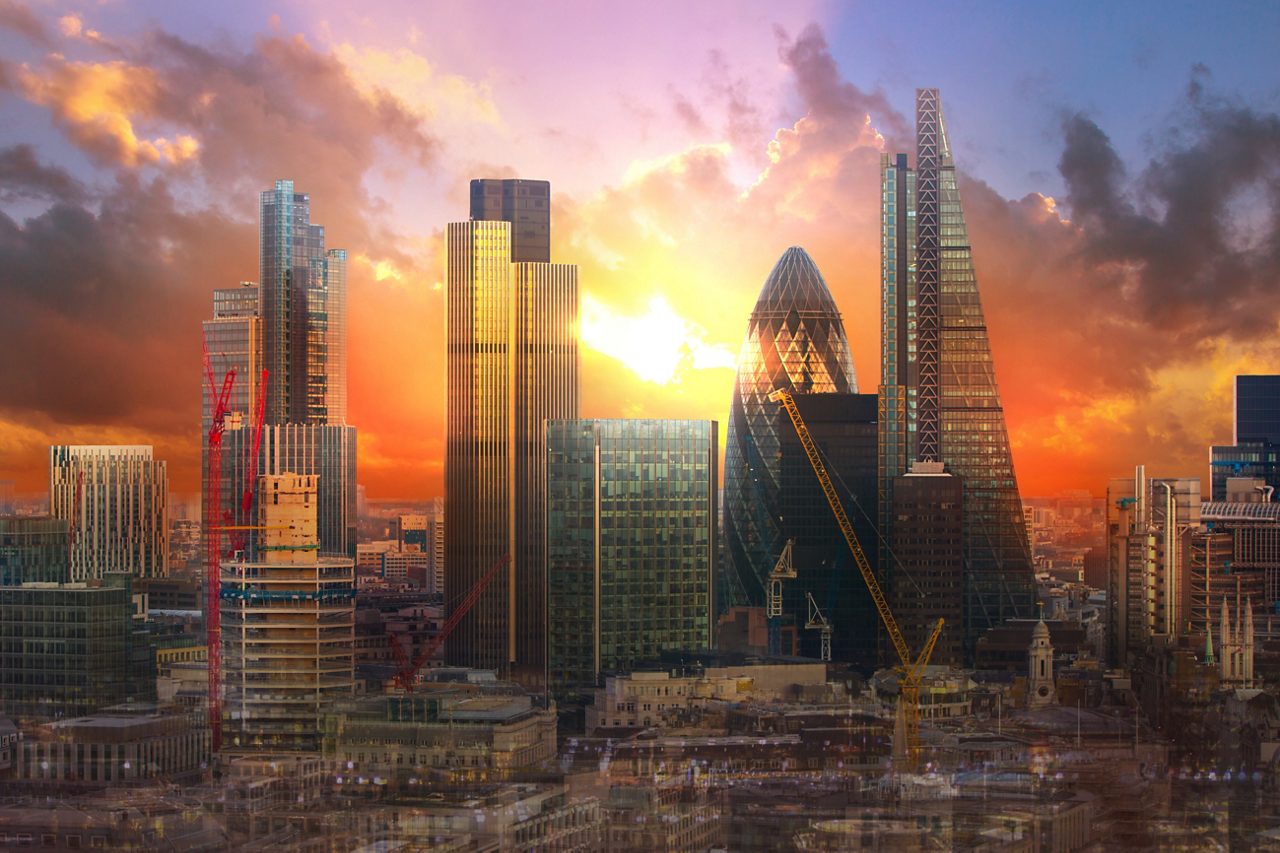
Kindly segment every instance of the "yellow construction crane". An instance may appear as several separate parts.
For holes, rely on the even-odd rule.
[[[944,624],[943,618],[938,620],[918,657],[913,660],[905,638],[890,608],[886,598],[860,544],[813,440],[800,414],[792,394],[784,389],[778,389],[770,394],[770,400],[781,403],[788,414],[833,513],[899,658],[898,670],[900,674],[896,729],[902,733],[895,746],[895,758],[904,762],[909,770],[917,766],[919,754],[919,694],[925,670]]]

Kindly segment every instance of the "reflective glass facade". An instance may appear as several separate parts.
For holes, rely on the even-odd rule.
[[[242,282],[239,287],[214,290],[212,319],[203,321],[202,329],[218,391],[227,371],[235,367],[236,375],[229,404],[229,416],[225,422],[232,429],[252,425],[255,416],[262,364],[262,322],[259,310],[259,287],[252,282]],[[201,418],[201,496],[207,494],[208,459],[208,434],[211,426],[212,406],[207,378],[201,367],[200,383],[202,401]]]
[[[782,387],[796,394],[857,393],[856,378],[841,317],[817,266],[803,248],[791,247],[784,253],[767,278],[752,313],[740,355],[729,420],[725,461],[724,516],[727,562],[717,601],[720,612],[734,605],[764,605],[765,579],[777,560],[786,538],[780,519],[780,434],[793,429],[785,413],[767,395]]]
[[[1239,477],[1260,479],[1273,489],[1280,489],[1280,375],[1239,375],[1235,377],[1234,445],[1211,447],[1211,493],[1213,501],[1227,500],[1226,482],[1228,478]]]
[[[49,517],[0,517],[0,586],[10,586],[28,582],[62,583],[70,580],[68,545],[69,526],[66,520]]]
[[[970,652],[982,632],[1010,618],[1031,618],[1035,596],[1031,560],[1020,498],[952,158],[937,90],[917,91],[917,173],[913,178],[902,156],[882,159],[882,326],[886,339],[882,357],[881,506],[892,506],[892,480],[905,473],[910,459],[938,460],[964,481],[965,648]],[[892,519],[882,516],[887,532],[892,534]]]
[[[696,650],[711,646],[713,574],[717,561],[718,428],[714,421],[638,420],[568,420],[549,422],[547,429],[547,471],[548,685],[557,696],[577,695],[598,685],[602,673],[630,671],[638,662],[655,660],[663,651]]]
[[[9,716],[29,716],[48,719],[83,715],[124,701],[131,693],[131,655],[133,606],[129,586],[66,584],[0,587],[0,709]]]
[[[258,471],[259,475],[293,473],[311,474],[317,477],[318,540],[321,554],[354,558],[356,549],[356,462],[357,430],[354,426],[285,424],[263,426]],[[252,525],[256,523],[259,495],[255,492],[247,512],[242,505],[254,432],[246,428],[226,432],[223,441],[223,507],[232,512],[232,525]],[[223,543],[230,548],[238,544],[251,554],[256,553],[254,537],[241,535]]]
[[[50,447],[50,515],[68,522],[71,527],[71,580],[80,581],[118,572],[147,577],[167,576],[169,549],[168,483],[166,462],[153,459],[151,446],[99,445],[63,445]]]
[[[540,688],[546,673],[545,472],[545,422],[577,416],[579,407],[578,282],[576,265],[512,261],[512,231],[521,227],[520,221],[476,220],[448,225],[448,397],[445,513],[451,520],[445,535],[446,598],[457,601],[506,553],[512,557],[506,571],[494,580],[451,637],[446,652],[451,663],[502,670],[533,689]],[[473,214],[502,215],[501,205],[490,209],[473,207]],[[546,182],[513,181],[506,184],[547,188]]]
[[[263,322],[263,364],[269,373],[266,419],[268,423],[346,423],[347,386],[346,359],[346,250],[325,250],[324,227],[310,223],[309,195],[294,192],[293,181],[281,180],[260,196],[260,262],[261,314]]]
[[[475,179],[470,183],[470,220],[506,221],[512,224],[512,244],[511,259],[513,263],[532,262],[550,262],[550,185],[549,181],[517,179]]]
[[[446,600],[460,598],[484,576],[488,569],[510,551],[514,532],[509,500],[512,474],[508,467],[510,364],[508,355],[511,317],[510,223],[494,221],[451,223],[446,228],[447,264],[447,410],[445,482],[447,527],[445,540]],[[505,671],[510,653],[507,628],[514,620],[510,608],[514,577],[510,571],[496,577],[450,636],[445,654],[449,663]]]

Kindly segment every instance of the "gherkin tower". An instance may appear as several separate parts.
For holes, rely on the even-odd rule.
[[[796,394],[852,394],[857,392],[856,377],[841,316],[816,264],[801,247],[788,247],[767,278],[753,309],[739,359],[728,425],[724,493],[724,522],[727,564],[717,591],[720,612],[734,605],[764,605],[766,579],[784,545],[780,522],[782,431],[792,425],[767,396],[782,387]]]

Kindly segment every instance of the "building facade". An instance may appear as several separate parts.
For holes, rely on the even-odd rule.
[[[59,445],[50,447],[50,515],[66,521],[70,527],[71,581],[81,581],[121,571],[140,577],[168,576],[169,536],[168,480],[166,462],[154,459],[151,446],[101,445]]]
[[[346,348],[347,342],[347,261],[345,249],[326,250],[324,227],[310,222],[310,195],[296,192],[292,180],[277,180],[273,188],[260,193],[260,304],[263,338],[263,367],[269,372],[265,419],[272,424],[346,424],[347,390]]]
[[[821,633],[806,629],[808,609],[807,595],[811,595],[832,627],[831,652],[833,661],[851,663],[869,673],[879,666],[878,643],[880,620],[866,586],[809,459],[787,415],[781,411],[779,429],[777,525],[787,540],[793,541],[792,564],[798,576],[783,583],[783,621],[797,628],[800,654],[817,659],[821,655]],[[879,539],[875,525],[877,510],[877,403],[875,395],[818,393],[795,396],[797,408],[839,492],[847,515],[871,567],[878,565]]]
[[[801,247],[787,248],[767,278],[753,309],[740,355],[730,411],[725,460],[724,511],[726,565],[717,594],[717,612],[723,612],[733,606],[764,606],[767,576],[777,562],[788,535],[782,522],[781,441],[789,440],[793,429],[785,412],[768,395],[780,388],[796,394],[856,394],[856,377],[841,316],[817,266]]]
[[[333,424],[293,424],[265,425],[261,434],[257,474],[279,475],[288,472],[306,473],[315,477],[318,498],[317,527],[321,554],[355,558],[357,534],[356,478],[357,474],[357,431],[354,426]],[[255,492],[251,497],[247,511],[242,499],[248,481],[254,434],[253,429],[239,429],[224,434],[222,458],[223,508],[231,514],[232,526],[252,526],[258,517],[260,496]],[[232,536],[228,547],[254,555],[257,542],[254,536]]]
[[[241,282],[239,287],[213,290],[213,317],[202,322],[203,343],[209,357],[209,366],[213,374],[213,393],[219,392],[227,372],[233,368],[236,372],[228,404],[228,414],[224,421],[224,429],[230,431],[253,427],[261,386],[262,356],[262,326],[258,284],[251,282]],[[207,495],[208,461],[208,441],[214,404],[209,381],[202,368],[200,380],[202,398],[201,431],[201,496]],[[232,499],[230,484],[224,484],[224,505]]]
[[[577,417],[579,404],[578,295],[577,267],[515,258],[544,256],[528,246],[513,252],[513,229],[524,227],[518,215],[514,221],[472,220],[447,226],[448,371],[445,516],[453,520],[444,532],[444,586],[452,600],[474,587],[505,556],[509,561],[451,635],[445,655],[452,664],[501,670],[536,688],[545,674],[546,627],[544,522],[545,508],[545,422]],[[495,217],[506,208],[477,206],[473,195],[473,212]]]
[[[547,424],[547,634],[548,688],[558,696],[581,695],[597,686],[603,673],[629,671],[640,661],[656,659],[664,651],[695,651],[712,645],[712,598],[718,547],[717,515],[718,453],[717,424],[713,421],[624,420],[569,420]]]
[[[960,664],[964,661],[963,582],[963,480],[945,472],[937,462],[931,467],[921,463],[893,482],[891,517],[894,527],[891,578],[888,594],[893,611],[910,649],[922,649],[938,619],[944,619],[944,627],[931,658],[933,664]]]
[[[905,155],[882,155],[882,326],[880,506],[891,507],[894,479],[906,474],[913,460],[945,463],[947,471],[964,479],[964,611],[966,652],[971,655],[980,634],[1010,618],[1030,618],[1035,596],[1031,557],[1019,492],[950,148],[937,89],[919,89],[916,102],[917,140],[915,168],[910,169]],[[892,519],[886,512],[881,519],[882,532],[892,541]]]
[[[511,262],[550,263],[550,185],[549,181],[517,179],[474,179],[470,185],[470,219],[474,221],[503,221],[511,223]]]
[[[133,623],[134,606],[127,575],[108,576],[108,584],[96,579],[87,583],[32,583],[0,587],[0,709],[9,716],[47,719],[88,714],[130,698],[147,699],[154,697],[154,668],[149,692],[138,680],[136,646],[140,640]]]
[[[1228,478],[1258,478],[1270,489],[1269,498],[1280,485],[1280,375],[1236,375],[1234,387],[1234,428],[1232,445],[1211,447],[1210,456],[1212,501],[1227,501],[1226,482]]]
[[[66,520],[50,517],[0,517],[0,586],[14,586],[26,582],[62,583],[71,580],[68,549],[70,528]]]
[[[355,587],[353,560],[320,556],[316,525],[318,500],[315,475],[286,474],[261,476],[258,487],[259,523],[261,527],[261,558],[252,562],[233,562],[222,566],[221,631],[224,686],[223,723],[226,734],[223,747],[234,751],[257,750],[314,751],[320,748],[323,714],[333,701],[354,695]]]

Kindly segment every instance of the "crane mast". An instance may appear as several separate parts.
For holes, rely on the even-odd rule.
[[[900,680],[898,706],[898,724],[903,736],[895,751],[913,769],[919,756],[919,692],[925,669],[944,625],[944,620],[938,620],[918,657],[913,658],[905,638],[855,533],[811,435],[800,414],[792,394],[784,389],[778,389],[770,394],[769,399],[781,403],[788,415],[851,553],[899,659]]]

